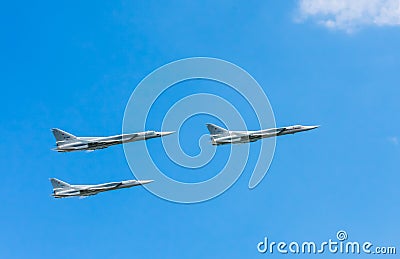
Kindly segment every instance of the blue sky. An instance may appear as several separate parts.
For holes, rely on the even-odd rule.
[[[399,95],[400,37],[396,13],[385,12],[388,17],[376,11],[390,1],[374,1],[376,6],[367,8],[359,0],[355,6],[336,6],[312,5],[312,1],[231,1],[189,3],[181,1],[160,4],[156,1],[98,1],[94,3],[45,1],[20,3],[5,3],[0,11],[1,84],[3,91],[0,97],[2,146],[0,156],[2,168],[0,257],[4,258],[93,257],[109,258],[258,258],[272,255],[257,253],[256,245],[266,237],[276,241],[324,241],[335,236],[338,230],[345,229],[352,241],[370,241],[378,245],[399,247],[399,179],[400,157],[398,113],[400,109]],[[270,100],[278,126],[297,124],[322,124],[321,128],[310,132],[278,138],[274,159],[266,177],[253,191],[247,187],[252,170],[246,169],[238,181],[224,194],[207,202],[185,205],[169,202],[157,197],[140,187],[105,193],[84,199],[52,199],[48,177],[56,177],[75,184],[99,183],[133,178],[121,145],[90,153],[74,153],[62,154],[51,151],[55,143],[49,128],[58,127],[77,135],[109,135],[121,132],[124,109],[135,86],[152,70],[175,60],[194,56],[206,56],[220,58],[235,63],[246,70],[260,83]],[[198,149],[196,137],[207,132],[202,117],[188,121],[179,139],[188,141],[183,150],[195,154]],[[194,82],[202,90],[213,89],[211,83]],[[354,16],[360,9],[367,17]],[[326,258],[338,258],[342,256],[326,254]],[[229,96],[234,103],[236,96]],[[189,131],[196,127],[194,135]]]

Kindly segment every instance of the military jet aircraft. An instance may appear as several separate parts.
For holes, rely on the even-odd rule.
[[[230,131],[221,127],[217,126],[213,124],[206,124],[208,129],[210,133],[211,141],[213,145],[234,144],[253,142],[263,138],[267,138],[289,134],[294,134],[299,132],[311,130],[320,127],[318,126],[306,126],[298,125],[278,128],[274,128],[262,130],[254,131]]]
[[[147,184],[153,182],[153,180],[129,180],[118,182],[113,182],[101,184],[93,185],[71,185],[67,183],[60,180],[54,178],[50,178],[51,183],[53,187],[53,192],[52,196],[56,198],[79,197],[85,197],[98,194],[98,193],[108,191],[125,188],[129,188],[135,186]]]
[[[103,149],[108,147],[114,145],[148,139],[160,137],[172,134],[175,131],[169,132],[163,132],[149,131],[130,134],[124,134],[112,136],[104,137],[77,137],[69,133],[59,129],[53,127],[52,132],[56,140],[57,147],[52,150],[60,152],[84,151],[93,151],[97,149]]]

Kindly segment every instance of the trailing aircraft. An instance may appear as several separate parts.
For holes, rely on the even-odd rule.
[[[122,134],[113,136],[101,137],[78,137],[71,134],[65,131],[53,127],[52,132],[56,140],[57,147],[52,149],[59,152],[86,151],[93,151],[97,149],[103,149],[115,145],[137,141],[144,140],[166,136],[174,133],[174,131],[168,132],[162,132],[150,131],[128,134]]]
[[[153,182],[153,180],[129,180],[117,182],[112,182],[94,185],[72,185],[63,181],[59,180],[55,178],[50,178],[51,183],[53,187],[53,192],[52,196],[56,198],[76,197],[76,196],[80,197],[84,197],[99,194],[97,193],[108,191],[120,189],[125,188],[129,188],[135,186],[147,184]]]

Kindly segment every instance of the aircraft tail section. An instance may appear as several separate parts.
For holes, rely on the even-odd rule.
[[[213,135],[228,134],[229,132],[229,131],[223,128],[213,124],[206,124],[209,131],[211,135]]]
[[[50,178],[51,183],[53,187],[53,189],[63,188],[70,187],[71,185],[67,183],[62,181],[55,178]]]
[[[65,131],[55,128],[54,129],[53,127],[52,132],[57,142],[60,141],[62,141],[74,139],[77,137]]]

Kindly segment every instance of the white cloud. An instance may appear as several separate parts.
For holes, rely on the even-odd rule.
[[[319,24],[332,29],[340,29],[349,32],[353,31],[354,29],[364,25],[389,26],[400,26],[400,0],[299,0],[299,12],[300,14],[299,21],[303,21],[309,19],[315,20]]]

